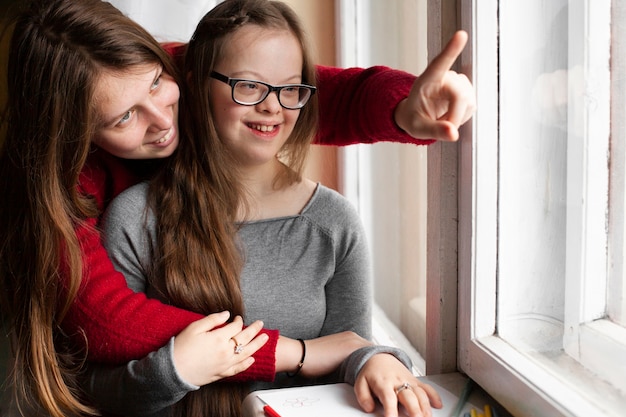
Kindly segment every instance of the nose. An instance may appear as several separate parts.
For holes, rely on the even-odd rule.
[[[173,121],[173,112],[171,106],[162,106],[154,105],[149,114],[150,125],[154,131],[158,131],[165,130],[169,129],[172,125]]]
[[[262,112],[274,113],[278,113],[282,108],[278,99],[278,91],[272,91],[262,102],[256,105],[258,110]]]

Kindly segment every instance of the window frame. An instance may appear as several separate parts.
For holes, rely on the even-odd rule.
[[[613,215],[609,217],[609,263],[610,267],[609,286],[614,289],[621,287],[621,291],[612,291],[609,295],[609,303],[608,314],[626,326],[626,285],[623,278],[626,273],[624,262],[626,245],[626,104],[626,24],[612,26],[612,36],[611,59],[613,68],[621,69],[621,73],[612,73],[613,95],[613,105],[611,109],[611,134],[613,138],[621,138],[621,140],[613,140],[611,145],[610,205],[623,215],[619,216]],[[612,6],[612,21],[626,21],[626,5],[621,2],[615,2]]]
[[[576,364],[558,370],[516,349],[497,335],[498,231],[498,170],[499,112],[497,83],[499,66],[498,60],[499,12],[497,0],[469,0],[460,0],[462,27],[471,31],[471,56],[462,57],[462,65],[473,65],[473,81],[477,91],[478,111],[473,120],[471,132],[464,136],[459,151],[459,273],[458,280],[459,302],[459,368],[479,384],[514,415],[564,416],[616,415],[623,410],[623,397],[612,395],[610,385],[599,382],[585,385],[589,375],[581,371]],[[597,298],[604,295],[601,288],[585,302],[566,303],[566,327],[575,330],[564,339],[569,353],[594,369],[607,365],[597,362],[603,357],[615,357],[626,345],[622,336],[605,338],[607,351],[599,355],[589,355],[588,347],[598,348],[599,335],[606,335],[607,321],[595,320],[603,310]],[[606,272],[606,251],[591,244],[603,238],[579,235],[581,244],[568,254],[567,299],[580,300],[582,292],[588,294],[590,271],[599,266]],[[593,197],[598,204],[590,210],[575,209],[567,227],[592,233],[605,232],[605,226],[597,224],[598,212],[602,219],[603,201],[597,190],[588,185],[602,183],[602,175],[608,180],[608,172],[583,170],[577,179],[568,172],[568,195],[581,199]],[[608,108],[585,106],[586,110],[604,112],[601,116],[584,114],[587,131],[595,130],[601,141],[574,147],[567,158],[581,166],[585,162],[606,160],[608,153]],[[592,10],[590,0],[585,0],[570,13],[570,19],[583,19],[584,34],[569,32],[583,40],[604,35],[588,31],[589,24],[610,21],[610,4],[595,2]],[[605,58],[604,51],[585,46],[588,61]],[[620,386],[625,374],[613,370],[613,384]],[[586,67],[584,71],[593,72],[599,69]],[[563,377],[563,373],[569,373],[570,381]],[[618,334],[611,328],[609,334]],[[580,228],[582,223],[590,229]]]

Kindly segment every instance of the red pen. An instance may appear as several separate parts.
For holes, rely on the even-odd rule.
[[[257,397],[263,404],[263,410],[266,417],[281,417],[273,408],[259,397],[257,395]]]

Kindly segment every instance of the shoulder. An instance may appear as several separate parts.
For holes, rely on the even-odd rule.
[[[346,212],[346,214],[358,216],[357,210],[351,202],[344,196],[335,190],[327,187],[319,183],[311,199],[311,204],[304,210],[306,211],[310,210],[316,212]]]
[[[111,202],[111,206],[120,207],[131,205],[135,207],[139,204],[144,205],[146,204],[149,186],[148,182],[142,182],[130,187],[121,193]]]
[[[346,230],[359,231],[361,228],[361,219],[354,205],[345,197],[338,192],[323,185],[319,184],[308,205],[303,211],[303,216],[308,217],[319,226],[329,230]]]
[[[358,259],[363,260],[367,252],[367,239],[365,229],[357,210],[349,200],[338,192],[320,184],[311,201],[308,208],[302,215],[313,229],[326,238],[330,248],[332,247],[337,259]]]
[[[105,224],[113,222],[120,224],[137,224],[140,219],[145,218],[148,190],[149,186],[147,182],[141,182],[127,189],[121,193],[110,203],[105,212],[104,217]]]

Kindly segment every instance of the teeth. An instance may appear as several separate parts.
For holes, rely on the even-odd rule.
[[[277,127],[274,125],[250,125],[250,127],[256,130],[263,132],[271,132]]]
[[[170,129],[166,135],[153,143],[157,144],[163,143],[170,139],[173,133],[173,129],[171,127]]]

